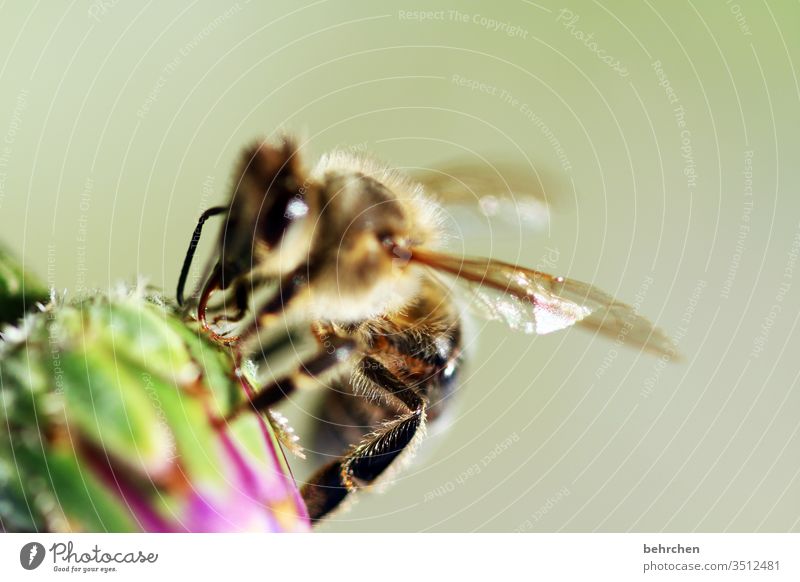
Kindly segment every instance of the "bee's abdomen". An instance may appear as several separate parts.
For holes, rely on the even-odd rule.
[[[371,347],[368,355],[379,361],[396,376],[418,391],[428,402],[428,417],[431,421],[439,414],[456,387],[462,359],[462,338],[460,314],[443,293],[439,286],[431,282],[425,282],[422,287],[421,293],[402,315],[386,316],[381,323],[371,322],[368,343]]]
[[[460,313],[434,281],[423,281],[420,293],[402,312],[357,323],[337,323],[330,326],[329,333],[355,338],[362,347],[366,361],[376,362],[426,401],[427,420],[433,421],[444,411],[457,387],[462,359],[462,333]],[[326,454],[339,454],[351,443],[359,442],[364,435],[397,416],[398,411],[389,400],[381,398],[364,384],[353,386],[355,375],[348,378],[341,378],[327,394],[318,415],[322,422],[315,439],[315,449]],[[357,370],[364,362],[353,365]]]

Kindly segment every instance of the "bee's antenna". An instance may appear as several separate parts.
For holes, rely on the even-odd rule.
[[[203,226],[207,219],[211,217],[229,211],[227,206],[211,207],[204,212],[199,219],[191,239],[183,264],[177,287],[176,297],[178,305],[182,306],[184,302],[184,297],[183,297],[185,285],[194,255],[196,251],[202,231]]]

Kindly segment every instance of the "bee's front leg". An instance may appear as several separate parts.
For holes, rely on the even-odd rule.
[[[232,284],[233,294],[231,301],[236,311],[231,315],[224,313],[215,316],[212,320],[212,325],[217,326],[224,324],[240,323],[248,313],[251,294],[259,287],[267,282],[267,278],[257,275],[248,273],[246,275],[237,277]],[[222,308],[225,309],[224,303]]]

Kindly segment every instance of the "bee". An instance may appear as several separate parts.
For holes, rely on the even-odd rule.
[[[177,301],[184,305],[184,287],[205,221],[216,214],[225,216],[217,247],[192,306],[201,325],[215,340],[236,346],[244,353],[262,331],[278,328],[288,317],[306,329],[318,349],[285,375],[258,387],[225,421],[253,408],[263,414],[302,387],[326,385],[330,390],[322,412],[324,437],[345,444],[339,455],[312,475],[300,489],[313,523],[340,507],[357,490],[373,485],[410,455],[429,424],[441,417],[455,389],[464,360],[463,315],[450,281],[463,288],[488,316],[529,334],[547,334],[575,325],[615,338],[624,329],[626,343],[657,353],[674,353],[670,339],[632,308],[588,284],[488,258],[462,258],[440,251],[445,232],[441,203],[461,203],[474,196],[474,188],[486,188],[486,175],[467,173],[448,183],[436,171],[415,180],[369,159],[341,151],[326,155],[310,170],[305,169],[296,142],[287,136],[276,142],[260,142],[243,152],[229,203],[203,212],[194,231],[179,279]],[[210,307],[211,297],[221,292],[224,305]]]

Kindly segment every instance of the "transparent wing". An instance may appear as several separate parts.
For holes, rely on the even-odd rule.
[[[490,259],[463,259],[432,251],[415,249],[411,258],[436,270],[456,277],[470,288],[475,303],[486,317],[502,321],[512,328],[528,333],[543,335],[576,325],[613,338],[619,338],[626,344],[656,353],[677,356],[673,343],[667,335],[629,306],[588,284]]]
[[[453,163],[433,169],[411,171],[411,177],[422,184],[429,193],[438,198],[441,203],[476,208],[487,217],[510,218],[518,215],[525,224],[533,226],[545,226],[549,218],[549,203],[539,178],[532,170],[509,164],[485,164]]]

